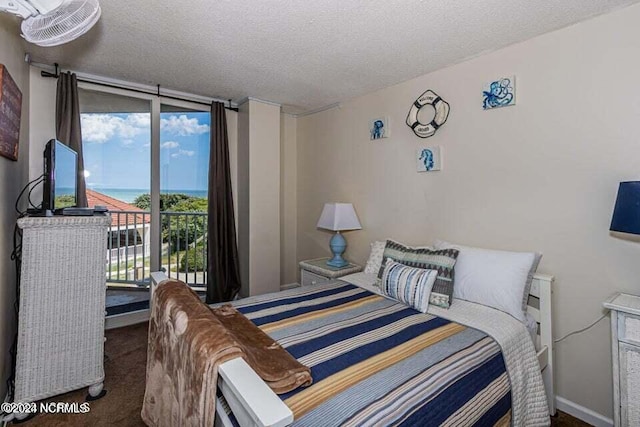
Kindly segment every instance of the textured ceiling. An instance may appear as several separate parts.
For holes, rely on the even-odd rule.
[[[57,61],[64,68],[147,84],[160,84],[164,87],[214,97],[237,100],[250,96],[280,103],[290,112],[309,111],[398,83],[457,62],[485,51],[499,48],[638,1],[634,0],[384,0],[375,1],[353,0],[193,0],[189,2],[161,1],[102,0],[103,15],[96,27],[80,39],[64,46],[53,48],[26,47],[35,61],[50,63]]]

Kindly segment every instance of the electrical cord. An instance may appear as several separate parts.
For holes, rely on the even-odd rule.
[[[19,207],[20,201],[25,192],[25,191],[29,190],[28,194],[30,195],[31,191],[38,185],[42,182],[44,181],[44,174],[40,175],[40,176],[26,184],[25,186],[19,194],[16,200],[15,204],[15,208],[16,212],[20,215],[24,215],[26,213],[23,211],[21,211]],[[32,188],[30,186],[35,183],[34,187]]]
[[[40,184],[44,182],[44,176],[42,176],[40,180],[35,183],[30,189],[27,194],[27,199],[29,206],[30,206],[34,209],[40,209],[42,206],[42,202],[41,204],[37,206],[32,202],[31,197],[32,191]]]
[[[20,229],[16,224],[14,228],[13,242],[14,248],[10,258],[15,262],[16,274],[16,296],[14,304],[14,311],[17,323],[19,309],[20,293],[22,242],[22,233]],[[9,401],[13,401],[15,390],[15,378],[17,355],[17,341],[18,337],[17,326],[12,344],[9,351],[11,358],[11,372],[9,377],[6,382],[7,386],[7,394],[9,398]],[[19,216],[22,217],[26,215],[22,214]]]
[[[570,337],[571,336],[584,332],[592,328],[593,327],[607,316],[608,315],[604,314],[596,320],[587,326],[583,328],[569,333],[560,338],[554,340],[554,343],[558,343]]]
[[[16,273],[15,294],[14,311],[17,325],[19,308],[20,296],[21,268],[22,258],[22,231],[17,224],[14,226],[13,241],[13,249],[11,255],[11,260],[15,262]],[[17,356],[17,343],[18,335],[16,326],[14,338],[9,350],[11,358],[11,372],[9,377],[6,382],[7,388],[8,401],[13,401],[15,392],[15,376]],[[41,176],[27,183],[18,196],[15,203],[15,209],[18,214],[18,219],[26,216],[28,211],[24,211],[20,210],[20,202],[26,191],[27,193],[28,205],[37,209],[31,200],[31,193],[36,187],[44,181],[44,173]]]

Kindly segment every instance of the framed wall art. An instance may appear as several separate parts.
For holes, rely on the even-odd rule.
[[[423,147],[416,150],[416,156],[417,172],[423,172],[438,171],[442,170],[442,165],[441,148],[439,145],[434,147]]]
[[[18,149],[22,100],[22,94],[15,82],[4,65],[0,63],[0,155],[15,161],[18,160]]]
[[[379,117],[369,121],[370,140],[375,140],[384,138],[388,138],[390,136],[390,132],[389,117]]]
[[[515,105],[516,101],[516,97],[515,76],[509,76],[496,79],[486,84],[483,89],[483,109],[487,110],[502,107]]]

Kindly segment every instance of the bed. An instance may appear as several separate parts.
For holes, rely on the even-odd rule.
[[[282,396],[275,395],[242,359],[234,359],[219,366],[219,395],[216,413],[216,425],[232,426],[341,425],[410,424],[495,425],[549,425],[548,415],[554,413],[552,340],[551,333],[551,276],[536,274],[530,292],[528,312],[537,322],[533,341],[524,325],[506,314],[481,305],[455,299],[450,309],[430,307],[428,313],[420,313],[381,296],[375,286],[375,276],[358,273],[333,282],[249,298],[235,303],[236,307],[302,362],[312,368],[314,385]],[[163,273],[152,273],[152,292],[167,278]],[[430,339],[435,345],[426,347]]]

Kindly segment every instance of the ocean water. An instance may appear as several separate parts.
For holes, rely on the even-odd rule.
[[[90,187],[91,190],[104,194],[127,203],[131,203],[139,196],[151,192],[147,189],[126,189],[108,188]],[[207,197],[207,190],[164,190],[160,192],[164,194],[175,193],[185,194],[189,196],[205,198]]]

